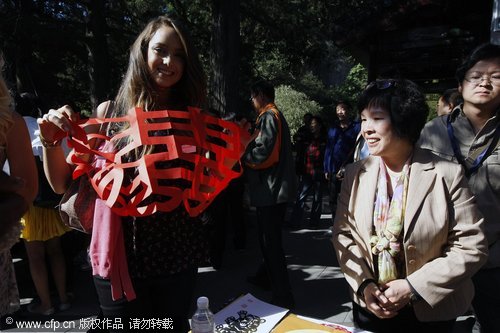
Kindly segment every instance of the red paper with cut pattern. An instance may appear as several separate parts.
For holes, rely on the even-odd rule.
[[[132,109],[126,116],[118,118],[92,119],[73,123],[73,136],[69,138],[68,145],[77,152],[71,158],[76,167],[72,175],[74,179],[86,173],[100,198],[116,213],[123,216],[148,216],[158,211],[167,212],[172,211],[182,204],[190,216],[197,216],[208,207],[217,195],[235,178],[241,175],[241,165],[236,172],[231,166],[233,161],[238,161],[245,148],[241,143],[242,136],[249,136],[248,132],[241,129],[237,124],[204,114],[200,109],[189,107],[187,111],[167,110],[146,112],[139,108]],[[109,127],[113,123],[128,123],[128,128],[111,137],[101,134],[86,134],[85,127],[105,124]],[[131,152],[146,146],[155,146],[154,151],[133,161],[122,159]],[[89,146],[90,139],[102,139],[104,148],[94,149]],[[85,162],[78,154],[92,154],[98,159],[96,163]],[[117,151],[112,148],[123,138],[128,138],[127,144]]]

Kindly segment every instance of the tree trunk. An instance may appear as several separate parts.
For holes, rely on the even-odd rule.
[[[10,55],[14,65],[10,72],[14,74],[15,79],[16,91],[18,93],[28,92],[36,94],[36,87],[35,87],[31,76],[32,56],[32,46],[35,44],[31,37],[30,29],[32,29],[32,25],[30,23],[34,14],[34,10],[32,1],[22,0],[17,3],[19,12],[20,13],[18,22],[16,22],[17,26],[15,30],[14,45],[14,52]]]
[[[212,4],[213,8],[213,24],[211,44],[211,66],[212,70],[210,82],[210,106],[223,117],[231,112],[237,113],[238,102],[239,62],[240,26],[240,0],[213,0]]]
[[[106,1],[96,0],[90,0],[88,3],[88,12],[86,32],[86,45],[88,52],[88,70],[90,82],[90,97],[92,109],[95,110],[101,102],[109,98],[110,89],[109,58],[108,46],[106,37],[107,27],[104,10]]]

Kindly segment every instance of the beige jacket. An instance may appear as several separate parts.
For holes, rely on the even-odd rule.
[[[487,259],[487,243],[482,229],[483,222],[460,166],[440,158],[427,151],[416,148],[411,166],[407,203],[405,214],[403,244],[406,265],[407,277],[413,287],[424,298],[413,304],[417,318],[422,321],[449,320],[461,315],[469,308],[474,292],[471,277]],[[356,292],[363,281],[367,279],[376,279],[374,275],[374,262],[369,243],[373,228],[373,212],[379,168],[378,157],[371,156],[348,167],[338,201],[332,239],[338,260],[347,281],[354,301],[365,307],[364,301],[357,297]]]

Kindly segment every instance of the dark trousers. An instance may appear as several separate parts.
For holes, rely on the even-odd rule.
[[[289,279],[285,257],[282,244],[282,228],[287,207],[287,203],[277,204],[277,205],[261,207],[256,208],[258,231],[258,237],[261,250],[263,257],[263,265],[260,269],[258,274],[263,271],[267,272],[271,285],[273,296],[273,304],[289,307],[293,307],[294,302]]]
[[[332,215],[332,220],[334,220],[337,203],[338,194],[339,194],[341,186],[341,181],[338,180],[335,176],[335,174],[332,174],[330,179],[328,183],[329,198],[329,202],[330,208]]]
[[[476,317],[480,323],[481,333],[496,333],[500,332],[500,268],[493,268],[491,269],[483,269],[477,272],[473,278],[475,289],[475,296],[472,303]]]
[[[312,176],[308,175],[303,175],[300,182],[299,187],[298,193],[292,216],[292,224],[297,226],[301,224],[304,212],[305,204],[307,199],[309,195],[313,194],[313,200],[311,208],[310,217],[310,225],[318,225],[320,221],[322,209],[323,189],[323,182],[319,181],[313,180]]]
[[[235,249],[244,249],[246,246],[246,230],[245,217],[243,205],[244,187],[243,177],[231,181],[226,189],[223,190],[215,199],[210,208],[214,221],[210,236],[210,241],[211,261],[214,268],[220,268],[222,264],[223,254],[225,250],[227,229],[227,225],[230,224],[233,232],[233,244]]]
[[[423,332],[428,333],[452,333],[454,328],[455,320],[428,322],[422,322],[418,320],[412,308],[410,307],[406,307],[400,310],[398,315],[392,318],[386,319],[381,319],[377,317],[372,313],[353,302],[353,315],[354,321],[357,325],[360,328],[374,332],[389,333],[402,333],[400,332],[409,333],[419,333]]]
[[[164,330],[171,332],[189,332],[189,327],[190,307],[192,302],[197,272],[197,268],[192,268],[185,271],[167,277],[140,279],[133,279],[133,285],[137,298],[129,302],[124,297],[115,301],[112,300],[111,291],[111,285],[109,280],[94,276],[94,282],[98,296],[102,313],[105,318],[122,318],[123,326],[123,330],[115,330],[110,327],[109,332],[129,332],[129,321],[136,319],[146,318],[172,319],[173,322],[172,329]]]

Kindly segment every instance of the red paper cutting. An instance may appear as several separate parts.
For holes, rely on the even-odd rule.
[[[241,174],[241,165],[236,172],[232,167],[235,162],[239,163],[239,159],[245,148],[241,142],[249,137],[249,133],[234,123],[205,114],[198,108],[188,107],[187,111],[166,110],[145,112],[140,108],[131,109],[128,115],[120,118],[92,119],[72,123],[74,135],[68,139],[68,145],[76,151],[71,160],[76,166],[73,175],[74,179],[87,173],[96,192],[115,213],[124,216],[148,216],[158,211],[169,212],[183,204],[190,216],[198,216],[230,182]],[[86,134],[85,127],[105,124],[109,127],[113,123],[128,123],[128,128],[111,137],[101,134]],[[124,162],[129,153],[146,146],[155,146],[156,150],[133,161]],[[89,142],[93,139],[103,140],[103,149],[90,148]],[[79,154],[93,154],[96,158],[96,162],[88,162],[79,157]],[[128,138],[128,144],[117,151],[113,151],[119,141]]]

